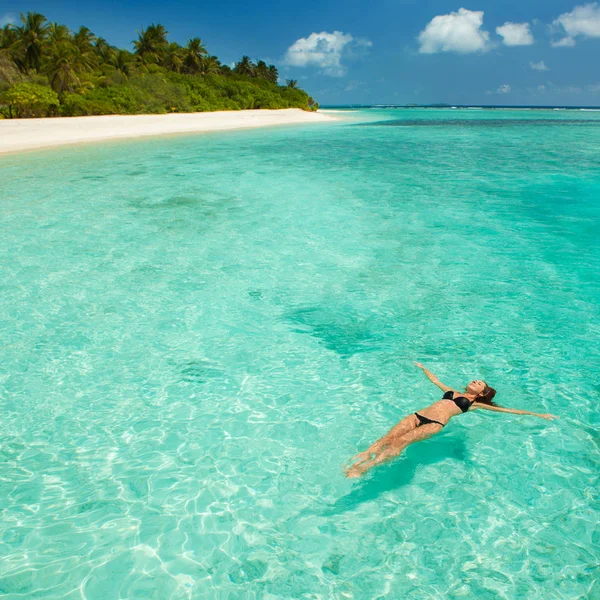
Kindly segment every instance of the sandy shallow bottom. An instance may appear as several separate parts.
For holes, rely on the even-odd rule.
[[[0,154],[11,152],[78,143],[123,138],[131,138],[179,133],[208,132],[302,123],[317,123],[336,120],[331,116],[294,109],[282,110],[256,110],[160,115],[120,115],[56,118],[6,120],[0,121]]]
[[[330,600],[600,600],[599,486],[600,243],[599,113],[571,113],[368,109],[338,122],[112,141],[0,156],[0,600]],[[561,416],[557,421],[477,410],[456,417],[441,431],[358,481],[345,479],[340,466],[407,416],[442,397],[411,361],[421,361],[448,385],[460,387],[478,377],[497,388],[499,405]]]

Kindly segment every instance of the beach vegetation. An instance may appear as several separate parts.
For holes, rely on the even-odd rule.
[[[45,42],[48,34],[48,24],[44,16],[39,13],[28,12],[26,16],[21,13],[21,19],[22,25],[16,28],[17,32],[17,41],[14,45],[14,55],[17,64],[22,69],[26,71],[33,69],[39,69]]]
[[[250,77],[254,77],[255,73],[255,65],[253,64],[248,56],[243,56],[241,60],[236,64],[233,70],[234,74]]]
[[[22,76],[15,63],[11,60],[7,50],[0,50],[0,92],[9,88],[16,83],[22,80]]]
[[[59,105],[59,97],[50,87],[34,83],[25,82],[14,85],[0,94],[0,105],[7,107],[8,114],[3,115],[12,118],[35,117],[46,117],[56,115]]]
[[[0,27],[0,114],[7,118],[117,114],[133,114],[227,110],[298,108],[315,111],[319,105],[297,86],[297,80],[287,80],[285,85],[279,85],[279,72],[276,66],[261,60],[253,61],[247,54],[230,66],[222,64],[218,57],[211,55],[201,37],[190,38],[182,45],[168,39],[168,30],[161,24],[152,24],[139,30],[130,50],[117,48],[82,25],[76,32],[59,23],[49,22],[41,13],[30,12],[20,15],[20,24]]]
[[[191,74],[198,74],[204,72],[204,64],[208,54],[202,43],[201,39],[197,37],[189,40],[187,45],[184,50],[184,58],[183,63],[186,73]]]
[[[64,41],[56,44],[52,44],[47,55],[44,58],[44,69],[49,79],[50,84],[53,90],[59,94],[63,95],[67,92],[72,92],[81,85],[81,81],[77,74],[91,69],[88,63],[88,59],[84,58],[76,46]]]

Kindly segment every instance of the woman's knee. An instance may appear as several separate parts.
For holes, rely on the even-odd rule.
[[[403,442],[401,438],[394,441],[388,445],[383,454],[385,457],[385,459],[392,458],[397,456],[403,451],[407,444]]]

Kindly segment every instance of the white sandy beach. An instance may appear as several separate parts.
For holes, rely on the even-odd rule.
[[[336,120],[331,116],[294,109],[282,110],[254,110],[155,115],[119,115],[59,118],[25,119],[12,119],[0,120],[0,154],[25,150],[86,142],[93,142],[105,140],[182,133],[195,133],[291,124],[316,123]]]

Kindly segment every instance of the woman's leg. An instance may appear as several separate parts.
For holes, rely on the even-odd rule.
[[[420,424],[415,414],[411,414],[403,419],[396,425],[384,436],[378,440],[365,451],[358,454],[351,459],[350,463],[355,463],[355,466],[371,459],[372,455],[378,453],[385,447],[391,443],[391,441],[415,429]]]
[[[402,436],[394,438],[389,444],[378,452],[374,458],[358,463],[347,469],[346,474],[349,478],[359,477],[373,467],[388,461],[397,456],[410,444],[428,438],[442,430],[443,426],[429,423],[421,426],[414,430],[410,431]]]

